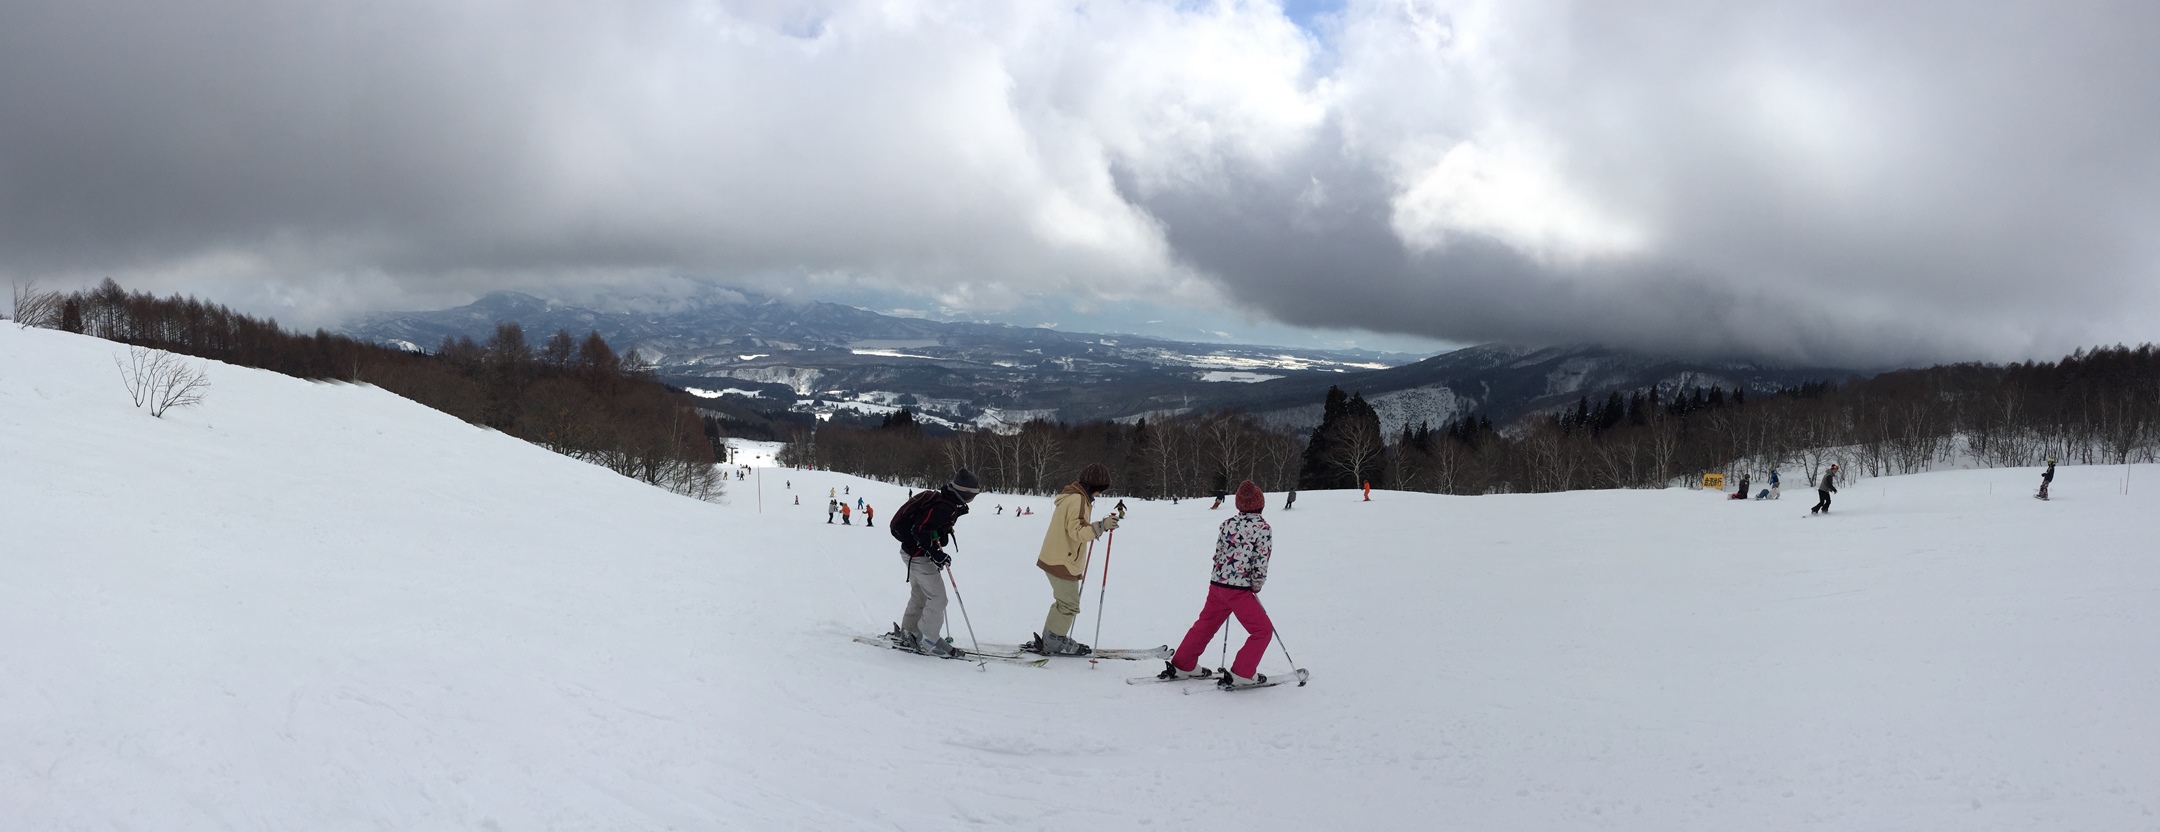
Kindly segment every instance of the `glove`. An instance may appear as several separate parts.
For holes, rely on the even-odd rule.
[[[949,554],[940,550],[934,550],[927,555],[934,565],[941,570],[948,567],[951,562],[951,558]]]
[[[1118,527],[1119,521],[1116,515],[1111,515],[1103,518],[1092,524],[1098,536],[1114,530]]]

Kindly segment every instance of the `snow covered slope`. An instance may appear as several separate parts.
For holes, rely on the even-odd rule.
[[[206,405],[154,419],[128,405],[109,357],[122,348],[74,335],[0,327],[0,800],[9,829],[1123,829],[2159,829],[2160,569],[2151,550],[2160,471],[2080,468],[2063,468],[2052,503],[2029,498],[2036,471],[1988,469],[1870,480],[1843,493],[1831,518],[1803,518],[1808,500],[1736,503],[1684,490],[1470,498],[1309,492],[1288,512],[1270,495],[1278,552],[1264,599],[1313,684],[1233,694],[1121,682],[1155,666],[1066,660],[1044,668],[940,662],[849,643],[897,618],[905,598],[901,563],[885,530],[823,523],[826,490],[845,488],[888,514],[905,490],[841,476],[763,467],[718,506],[682,499],[359,386],[317,384],[215,364]],[[1219,510],[1137,501],[1113,548],[1102,642],[1124,646],[1176,641],[1201,602]],[[955,574],[979,636],[1010,643],[1039,627],[1050,593],[1033,563],[1049,501],[988,494],[962,523]],[[1078,631],[1095,629],[1100,565]]]

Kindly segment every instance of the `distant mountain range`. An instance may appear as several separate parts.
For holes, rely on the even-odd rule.
[[[1724,387],[1762,393],[1810,381],[1850,378],[1852,371],[1677,360],[1590,346],[1540,348],[1486,345],[1429,357],[1359,350],[1326,350],[1179,342],[1152,338],[898,317],[829,302],[796,303],[741,293],[652,311],[597,311],[512,292],[494,292],[467,306],[438,311],[377,314],[345,327],[351,336],[431,352],[447,337],[489,338],[499,321],[517,321],[535,344],[558,329],[579,335],[596,330],[622,353],[635,348],[667,383],[750,410],[875,415],[908,405],[929,423],[1006,429],[1032,418],[1127,419],[1147,414],[1238,408],[1285,427],[1305,429],[1318,424],[1323,393],[1330,384],[1365,395],[1390,429],[1478,412],[1501,424],[1529,413],[1620,390]]]

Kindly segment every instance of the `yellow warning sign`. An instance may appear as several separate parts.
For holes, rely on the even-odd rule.
[[[1711,490],[1722,490],[1724,486],[1724,475],[1720,473],[1707,473],[1702,476],[1702,487]]]

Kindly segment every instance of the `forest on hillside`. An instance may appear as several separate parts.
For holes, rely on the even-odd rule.
[[[1948,365],[1892,372],[1842,385],[1817,382],[1754,397],[1713,387],[1616,393],[1500,426],[1476,415],[1384,433],[1378,416],[1359,394],[1329,388],[1322,424],[1305,437],[1271,428],[1235,411],[1155,414],[1132,422],[1029,422],[1013,433],[967,432],[931,436],[903,409],[874,426],[828,423],[795,429],[781,459],[786,464],[835,470],[920,486],[941,483],[956,466],[973,469],[994,489],[1024,493],[1053,493],[1085,463],[1099,461],[1113,468],[1117,493],[1160,498],[1210,495],[1249,478],[1267,490],[1379,487],[1463,495],[1615,488],[1657,488],[1696,483],[1703,473],[1746,474],[1763,483],[1771,471],[1811,482],[1832,462],[1852,477],[1910,473],[1945,466],[2031,466],[2053,456],[2073,465],[2153,461],[2160,446],[2160,354],[2151,344],[2084,349],[2055,362]]]
[[[2073,465],[2154,461],[2160,448],[2160,352],[2151,345],[2087,348],[2053,362],[1947,365],[1891,372],[1841,385],[1822,381],[1755,396],[1714,387],[1616,392],[1499,426],[1476,414],[1388,433],[1361,394],[1329,388],[1322,423],[1306,436],[1274,428],[1237,411],[1157,413],[1132,421],[1029,422],[1012,432],[930,430],[904,408],[873,424],[783,419],[716,409],[655,381],[635,352],[620,356],[597,334],[554,333],[533,346],[515,322],[500,323],[486,343],[449,337],[431,354],[396,350],[319,330],[307,336],[199,299],[127,292],[110,280],[72,294],[15,289],[16,321],[312,379],[370,383],[433,408],[671,490],[710,499],[721,491],[715,467],[729,426],[787,431],[782,464],[846,472],[921,487],[943,482],[958,466],[973,469],[993,489],[1021,493],[1054,493],[1085,463],[1100,461],[1113,468],[1116,493],[1158,498],[1209,495],[1249,478],[1268,490],[1378,487],[1465,495],[1614,488],[1657,488],[1694,483],[1705,473],[1814,479],[1832,462],[1854,477],[1910,473],[1945,466],[2031,466],[2053,456]]]

